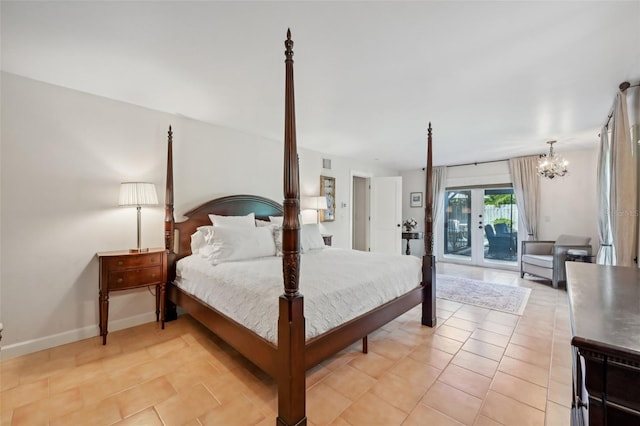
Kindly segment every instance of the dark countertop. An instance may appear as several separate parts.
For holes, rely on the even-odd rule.
[[[571,313],[572,342],[573,346],[604,350],[614,355],[629,355],[640,360],[640,268],[608,266],[586,263],[566,262],[567,288]]]

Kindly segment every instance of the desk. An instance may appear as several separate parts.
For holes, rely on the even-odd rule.
[[[407,241],[406,242],[406,252],[405,250],[406,255],[410,255],[411,254],[410,249],[410,240],[415,239],[419,240],[423,239],[424,233],[422,232],[413,231],[411,232],[402,232],[402,238]]]
[[[640,338],[640,268],[608,266],[568,261],[566,265],[572,336],[574,387],[572,409],[572,425],[582,425],[587,418],[589,425],[623,426],[640,424]]]

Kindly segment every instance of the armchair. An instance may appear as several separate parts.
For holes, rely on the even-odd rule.
[[[591,245],[589,245],[590,237],[585,237],[566,235],[560,235],[556,241],[522,241],[521,262],[520,266],[521,278],[524,278],[524,273],[548,279],[552,281],[553,288],[558,288],[558,282],[566,280],[565,267],[565,259],[568,250],[576,249],[585,250],[590,255],[592,251]]]

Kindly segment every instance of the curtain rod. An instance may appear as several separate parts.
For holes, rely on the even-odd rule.
[[[633,87],[638,87],[640,86],[640,82],[639,82],[635,84],[629,84],[631,83],[624,81],[626,82],[621,83],[619,86],[620,91],[623,92],[627,90],[628,88]],[[615,100],[613,105],[612,106],[605,124],[604,127],[608,129],[608,126],[614,112]]]
[[[500,159],[498,160],[494,160],[480,161],[468,163],[458,164],[446,165],[440,166],[441,167],[459,167],[464,166],[484,164],[489,163],[500,162],[509,161],[509,159]],[[423,166],[420,170],[424,171],[427,169]],[[439,167],[439,166],[433,166],[435,167]]]
[[[446,167],[457,167],[473,165],[478,166],[476,165],[491,163],[508,161],[508,159],[498,159],[500,160],[495,160],[479,161],[475,162],[458,164],[450,165],[446,165]]]

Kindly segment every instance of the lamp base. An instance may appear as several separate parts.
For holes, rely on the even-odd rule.
[[[132,253],[144,253],[149,251],[149,248],[132,248],[134,249],[129,249],[129,252]]]

